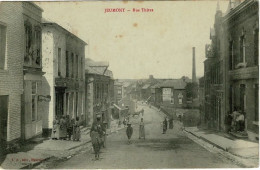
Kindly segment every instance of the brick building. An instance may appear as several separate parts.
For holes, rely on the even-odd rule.
[[[122,93],[124,92],[123,87],[123,83],[118,81],[115,81],[114,84],[114,89],[115,103],[119,104],[117,103],[122,100],[124,94]]]
[[[42,73],[41,52],[41,19],[43,10],[33,3],[31,2],[2,2],[0,5],[0,50],[1,48],[0,59],[0,117],[1,125],[0,130],[1,146],[6,148],[6,144],[8,145],[21,139],[24,140],[31,138],[42,133],[42,102],[38,101],[38,96],[42,94],[41,87],[43,71]]]
[[[231,1],[230,2],[227,13],[223,18],[224,39],[223,44],[224,48],[225,64],[226,71],[225,76],[225,88],[226,92],[225,96],[226,100],[225,106],[227,113],[234,111],[235,107],[239,108],[245,115],[245,131],[250,139],[254,140],[258,139],[259,119],[258,115],[259,115],[258,105],[259,101],[259,86],[258,88],[259,80],[258,74],[259,68],[259,63],[258,59],[259,55],[259,26],[258,22],[259,18],[259,12],[258,1],[254,0],[248,0],[240,3]]]
[[[24,48],[23,44],[24,40],[24,30],[23,11],[23,7],[22,2],[17,3],[5,2],[1,2],[0,7],[0,50],[1,48],[0,57],[0,140],[0,144],[1,148],[5,149],[5,144],[13,142],[21,137],[21,97],[23,93],[23,60]]]
[[[216,11],[214,27],[210,29],[210,34],[211,44],[207,44],[205,47],[206,56],[206,60],[204,62],[204,68],[205,90],[205,118],[203,123],[208,124],[208,128],[219,130],[224,130],[224,115],[225,109],[224,104],[224,100],[223,73],[224,75],[223,68],[223,47],[221,42],[223,41],[222,22],[222,15],[223,15],[218,6]]]
[[[210,45],[206,45],[206,59],[204,62],[204,73],[205,103],[204,107],[205,115],[205,123],[211,128],[222,131],[227,130],[225,125],[225,119],[229,113],[232,113],[236,107],[245,114],[245,127],[244,132],[250,139],[255,140],[258,135],[258,113],[259,115],[258,106],[258,85],[259,81],[258,72],[259,63],[258,59],[259,51],[258,47],[259,43],[258,35],[258,17],[258,1],[252,0],[247,1],[230,1],[227,12],[223,15],[217,6],[214,28],[210,32],[210,37],[212,41]]]
[[[90,125],[96,120],[97,115],[101,116],[103,122],[107,122],[109,127],[110,125],[111,111],[112,107],[111,107],[114,101],[114,83],[112,71],[108,70],[108,66],[109,66],[107,62],[96,62],[92,60],[88,59],[86,59],[86,64],[85,77],[86,81],[85,85],[86,93],[86,99],[85,106],[86,104],[87,125],[91,126]]]
[[[45,102],[44,105],[45,113],[43,117],[43,128],[46,136],[50,134],[55,116],[59,118],[64,115],[69,115],[71,119],[74,118],[79,117],[81,124],[85,124],[86,117],[85,116],[85,49],[86,43],[82,40],[59,25],[55,23],[49,22],[43,19],[42,28],[42,37],[43,59],[43,71],[46,72],[42,83],[44,95],[49,95],[51,98],[50,102]]]

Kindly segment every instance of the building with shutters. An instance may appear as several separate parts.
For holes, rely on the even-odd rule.
[[[51,96],[51,101],[44,104],[45,113],[43,117],[43,125],[44,135],[49,136],[53,125],[53,121],[56,116],[59,118],[64,115],[69,115],[70,119],[76,119],[77,116],[83,126],[86,122],[85,105],[85,49],[86,43],[78,37],[73,34],[56,23],[50,22],[43,19],[42,28],[42,46],[43,56],[42,63],[43,71],[47,73],[44,76],[42,85],[43,87],[43,94]]]

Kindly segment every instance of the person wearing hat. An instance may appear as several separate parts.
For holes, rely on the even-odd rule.
[[[167,118],[165,116],[165,120],[163,122],[163,134],[165,134],[167,130],[168,123],[167,122]]]
[[[98,114],[95,123],[94,121],[91,128],[90,133],[94,130],[95,126],[97,126],[97,130],[100,136],[101,142],[101,144],[104,148],[104,142],[103,144],[104,140],[104,137],[103,139],[105,132],[105,128],[102,122],[101,121],[101,116],[99,115]]]
[[[128,139],[128,144],[132,143],[131,142],[130,139],[131,141],[131,137],[133,133],[133,128],[131,127],[131,123],[129,122],[128,121],[127,126],[126,132]]]

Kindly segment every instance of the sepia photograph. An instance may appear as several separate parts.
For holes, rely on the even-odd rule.
[[[259,0],[171,0],[167,1],[111,0],[53,1],[0,1],[0,169],[166,169],[259,168]]]

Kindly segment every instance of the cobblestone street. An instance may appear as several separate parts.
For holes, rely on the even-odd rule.
[[[134,132],[132,138],[132,144],[128,145],[126,135],[124,129],[110,135],[107,142],[107,148],[101,150],[101,160],[93,161],[94,155],[89,149],[81,152],[70,159],[65,161],[55,162],[46,168],[115,168],[187,168],[232,168],[239,167],[229,160],[215,153],[211,153],[185,136],[185,134],[181,129],[180,123],[176,122],[174,124],[174,129],[168,130],[166,134],[162,134],[162,130],[161,123],[164,117],[163,113],[160,113],[151,108],[144,106],[145,111],[144,115],[146,135],[146,140],[138,140],[138,125],[134,124],[133,126]]]

